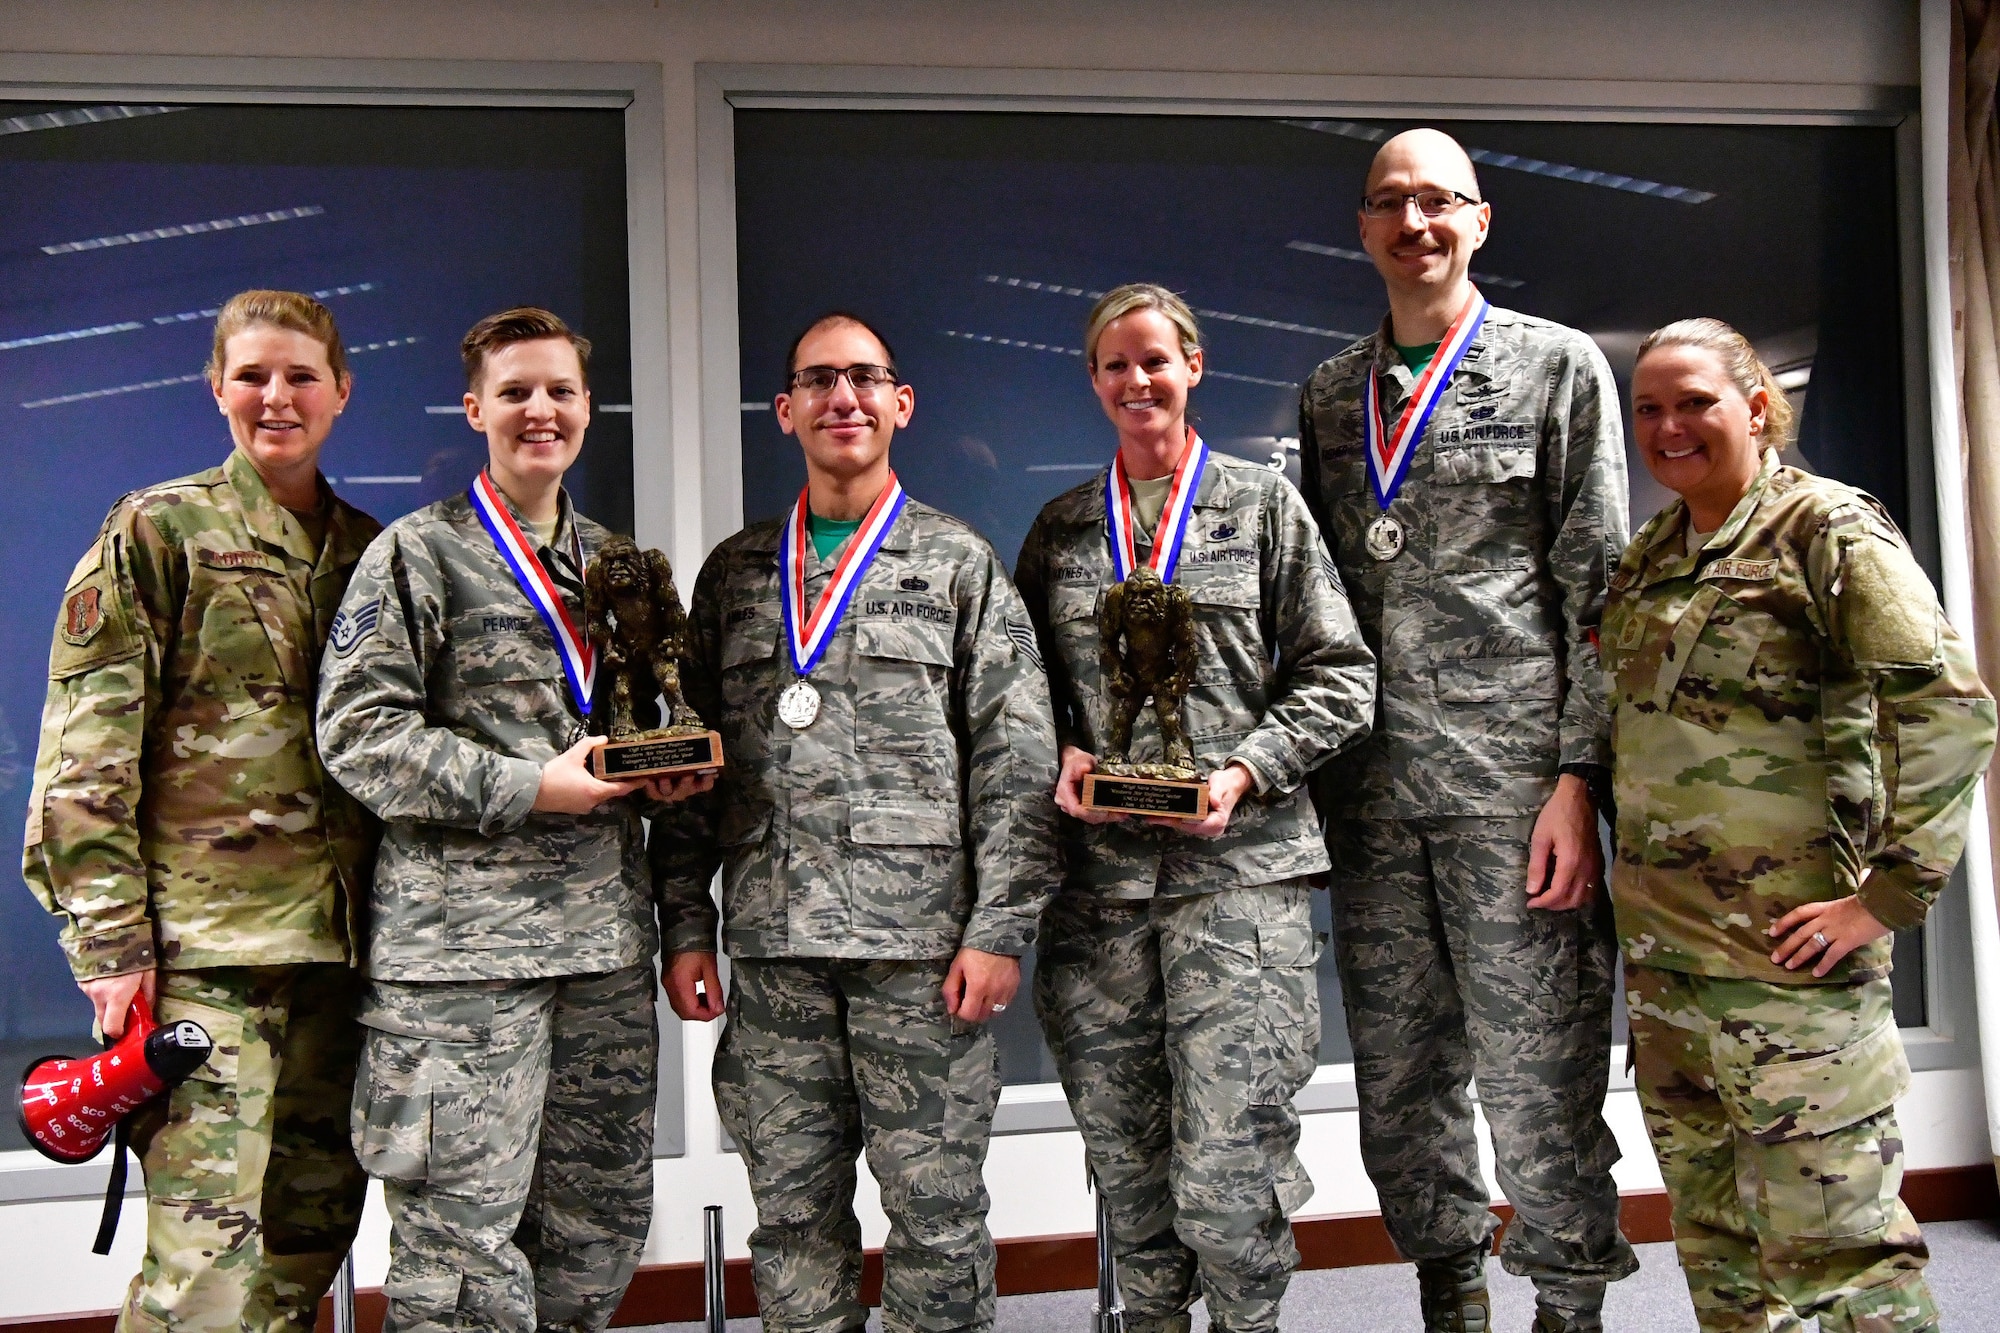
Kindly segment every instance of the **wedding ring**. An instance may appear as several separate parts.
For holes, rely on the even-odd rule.
[[[995,1004],[991,1006],[992,1011],[996,1013],[1005,1012],[1008,1006],[1004,1004]]]
[[[1816,931],[1812,937],[1822,950],[1829,948],[1829,941],[1823,932]]]

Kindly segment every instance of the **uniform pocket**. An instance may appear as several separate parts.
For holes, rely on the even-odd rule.
[[[260,1126],[245,1125],[240,1073],[244,1030],[243,1015],[163,993],[156,1008],[161,1025],[190,1020],[202,1026],[215,1046],[206,1062],[168,1094],[165,1122],[148,1140],[143,1154],[148,1193],[153,1198],[191,1201],[232,1199],[260,1188],[270,1146]]]
[[[1867,1235],[1885,1226],[1893,1213],[1901,1179],[1900,1158],[1871,1123],[1886,1114],[1909,1085],[1910,1069],[1892,1017],[1846,1046],[1801,1057],[1754,1063],[1758,1050],[1724,1031],[1716,1042],[1716,1060],[1732,1121],[1756,1146],[1747,1148],[1738,1182],[1744,1208],[1768,1220],[1773,1230],[1806,1239]]]
[[[1257,926],[1259,961],[1259,995],[1256,1048],[1253,1059],[1251,1101],[1257,1105],[1285,1105],[1309,1082],[1316,1067],[1320,1036],[1320,1021],[1316,969],[1322,941],[1307,924],[1263,923]]]
[[[949,716],[948,683],[954,661],[949,627],[913,620],[859,620],[855,626],[855,654],[867,660],[855,672],[855,749],[877,753],[940,756],[952,753],[952,737],[942,723]]]
[[[955,923],[960,898],[966,894],[962,864],[960,812],[956,804],[940,802],[853,808],[850,812],[850,919],[855,928],[904,931],[948,928]]]
[[[570,880],[591,867],[578,863],[591,861],[589,840],[570,851],[581,854],[562,858],[544,849],[532,823],[510,836],[488,839],[469,832],[446,830],[443,851],[445,929],[447,947],[472,950],[555,946],[563,937],[563,905]]]
[[[188,600],[199,607],[198,641],[202,648],[199,671],[206,674],[208,688],[223,707],[227,720],[237,720],[282,702],[288,690],[272,631],[259,609],[287,594],[281,587],[264,586],[281,577],[273,574],[236,572],[224,575],[204,569]]]
[[[1557,700],[1561,693],[1561,677],[1557,660],[1551,656],[1470,658],[1439,662],[1435,668],[1437,696],[1441,703],[1468,704],[1505,703],[1522,700]]]
[[[385,1180],[416,1181],[431,1178],[439,1107],[457,1098],[462,1105],[477,1105],[469,1072],[477,1063],[475,1056],[491,1041],[494,1013],[492,998],[474,991],[450,996],[416,997],[401,989],[370,987],[358,1016],[366,1031],[355,1083],[350,1122],[354,1151],[367,1174]]]
[[[1722,731],[1746,690],[1759,647],[1772,622],[1768,614],[1748,608],[1728,596],[1716,585],[1708,582],[1696,592],[1674,628],[1655,683],[1654,700],[1673,715],[1712,732]]]
[[[1433,472],[1436,531],[1433,568],[1439,572],[1532,568],[1536,562],[1532,492],[1538,464],[1534,440],[1517,445],[1478,444],[1439,449],[1434,453]]]

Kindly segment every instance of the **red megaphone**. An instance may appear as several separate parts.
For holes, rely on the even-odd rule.
[[[32,1063],[23,1075],[17,1098],[18,1119],[31,1145],[47,1157],[65,1164],[81,1163],[97,1155],[122,1118],[165,1089],[185,1079],[208,1059],[214,1042],[198,1023],[183,1020],[163,1027],[156,1024],[146,999],[135,994],[123,1037],[106,1050],[90,1057],[45,1057]]]

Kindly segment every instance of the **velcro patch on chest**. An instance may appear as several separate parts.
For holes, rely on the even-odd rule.
[[[336,614],[330,629],[329,642],[337,656],[345,657],[352,653],[356,647],[378,629],[383,607],[383,599],[379,596],[374,601],[353,609],[343,608]]]
[[[1753,560],[1738,558],[1723,558],[1712,562],[1703,569],[1697,577],[1697,581],[1722,580],[1753,581],[1769,581],[1775,578],[1778,564],[1777,559]]]
[[[865,601],[861,611],[867,616],[914,620],[929,624],[950,626],[956,622],[955,610],[951,607],[926,601],[903,599],[878,599]]]

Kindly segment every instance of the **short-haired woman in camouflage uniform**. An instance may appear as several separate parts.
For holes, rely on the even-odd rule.
[[[1908,545],[1877,500],[1851,487],[1779,463],[1792,413],[1780,388],[1739,333],[1714,319],[1670,324],[1642,342],[1632,382],[1637,446],[1652,475],[1681,496],[1635,537],[1612,580],[1601,632],[1613,712],[1618,848],[1612,875],[1641,1105],[1670,1196],[1678,1251],[1702,1330],[1797,1329],[1816,1314],[1823,1329],[1934,1330],[1938,1319],[1921,1271],[1928,1253],[1899,1192],[1903,1159],[1893,1103],[1909,1083],[1888,981],[1892,931],[1919,925],[1960,854],[1974,787],[1994,746],[1995,707]]]
[[[1015,574],[1046,657],[1062,759],[1057,787],[1068,879],[1045,912],[1034,998],[1109,1214],[1133,1333],[1186,1330],[1198,1271],[1212,1329],[1240,1333],[1277,1329],[1279,1301],[1298,1258],[1287,1219],[1313,1188],[1295,1152],[1300,1126],[1290,1101],[1318,1063],[1319,1010],[1308,879],[1330,865],[1303,780],[1311,770],[1367,733],[1374,713],[1374,665],[1304,500],[1280,472],[1208,451],[1186,423],[1188,390],[1199,381],[1203,358],[1194,317],[1175,294],[1138,283],[1108,293],[1093,312],[1084,344],[1092,385],[1119,438],[1113,466],[1047,504],[1028,533]],[[1118,529],[1131,531],[1131,569],[1145,562],[1191,598],[1197,658],[1181,717],[1211,797],[1206,819],[1182,824],[1102,814],[1079,804],[1079,782],[1104,752],[1111,705],[1100,657],[1099,604],[1126,560],[1111,551]],[[1164,755],[1160,729],[1140,713],[1130,758],[1155,763]],[[1124,517],[1114,524],[1107,486],[1115,469]]]

